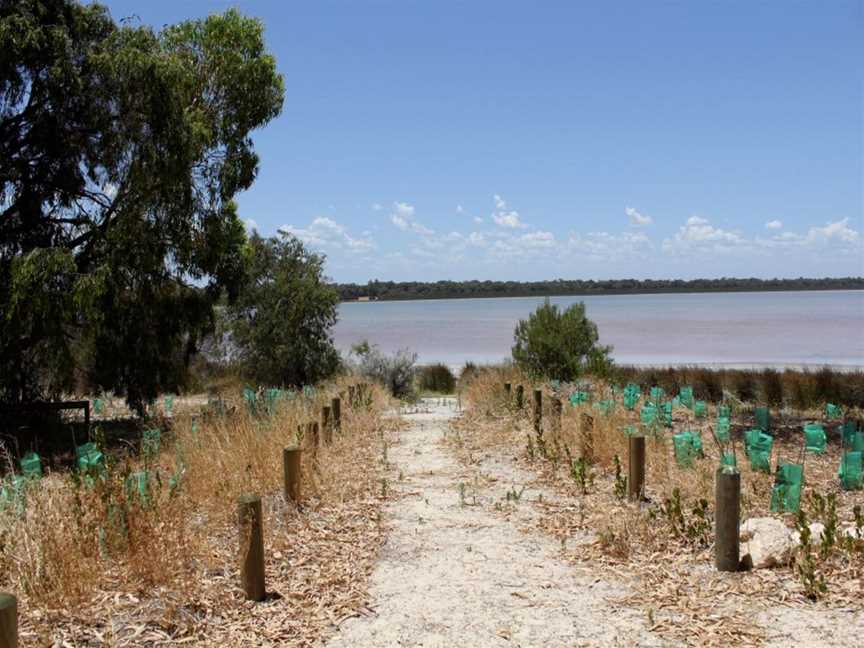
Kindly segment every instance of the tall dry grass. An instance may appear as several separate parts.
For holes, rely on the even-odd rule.
[[[146,596],[158,591],[175,591],[184,605],[215,587],[204,574],[233,573],[236,548],[236,501],[242,493],[256,493],[264,496],[265,530],[268,551],[302,551],[287,533],[288,528],[306,529],[313,524],[309,537],[325,544],[342,531],[354,533],[368,526],[378,507],[385,466],[381,459],[385,424],[382,415],[390,400],[379,387],[371,387],[368,406],[349,407],[346,387],[358,381],[350,375],[318,389],[312,398],[301,397],[282,402],[272,416],[251,417],[239,397],[232,400],[237,412],[223,417],[178,415],[169,430],[163,430],[160,453],[151,459],[139,454],[108,462],[107,476],[89,486],[75,473],[50,473],[27,486],[25,507],[6,506],[0,513],[0,588],[18,593],[24,610],[86,607],[99,592],[118,590]],[[333,434],[333,444],[314,448],[303,433],[309,421],[319,420],[321,408],[343,391],[342,432]],[[283,499],[282,449],[299,443],[303,449],[301,486],[303,495],[299,508]],[[151,477],[145,502],[127,484],[128,475],[147,469]],[[229,593],[236,604],[236,583],[230,578],[218,586]],[[346,575],[345,588],[357,588]],[[321,556],[320,560],[338,560],[338,556]]]

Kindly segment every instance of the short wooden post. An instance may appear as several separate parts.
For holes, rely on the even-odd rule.
[[[542,426],[542,390],[536,388],[533,392],[533,425],[535,433],[540,434]]]
[[[321,413],[321,429],[323,436],[324,445],[330,445],[332,442],[331,410],[330,406],[323,406]]]
[[[341,399],[338,397],[336,397],[331,400],[331,414],[332,424],[334,429],[337,433],[341,431]]]
[[[356,396],[355,391],[356,393],[356,388],[353,384],[348,387],[348,405],[353,408],[355,405]]]
[[[524,389],[523,385],[517,385],[516,390],[516,409],[521,411],[523,407]]]
[[[247,600],[262,601],[265,597],[265,582],[262,509],[260,496],[247,494],[240,497],[238,501],[238,517],[240,541],[240,562],[241,582]]]
[[[741,476],[739,472],[724,472],[723,468],[718,468],[715,475],[715,566],[718,571],[737,571],[739,567],[740,500]]]
[[[645,437],[633,435],[628,438],[628,501],[641,501],[644,497],[645,465]]]
[[[90,403],[88,399],[84,404],[85,424],[86,433],[88,441],[90,438]]]
[[[317,449],[320,443],[319,432],[319,425],[317,421],[313,422],[308,422],[306,425],[306,434],[309,439],[309,444],[312,448],[314,453]]]
[[[17,648],[18,643],[17,598],[11,594],[0,592],[0,648]]]
[[[504,383],[504,387],[505,397],[506,403],[509,405],[511,398],[511,393],[512,387],[511,383],[507,382],[508,383]]]
[[[563,411],[561,398],[557,397],[553,397],[551,402],[552,404],[552,423],[553,429],[556,434],[560,433],[562,426],[562,415]]]
[[[301,497],[301,449],[296,446],[288,448],[283,448],[283,455],[284,491],[283,493],[286,501],[290,500],[299,505]]]
[[[586,413],[582,413],[580,423],[580,448],[581,456],[592,463],[594,458],[593,451],[593,425],[594,421],[593,417]]]

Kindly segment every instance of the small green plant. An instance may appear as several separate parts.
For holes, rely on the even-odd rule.
[[[622,467],[618,454],[614,455],[614,468],[615,472],[614,493],[617,499],[622,500],[627,496],[627,477],[622,475]]]
[[[524,486],[519,490],[517,491],[514,485],[506,494],[506,501],[519,502],[524,492],[526,487]]]
[[[688,542],[702,546],[707,546],[710,542],[711,522],[708,512],[708,501],[704,499],[699,499],[691,510],[690,516],[685,515],[685,508],[681,498],[680,489],[674,488],[670,498],[666,498],[660,507],[660,511],[674,535]]]
[[[796,524],[800,537],[801,543],[799,549],[799,556],[795,568],[797,574],[804,588],[806,596],[813,601],[817,600],[827,592],[827,585],[824,578],[818,571],[815,558],[810,548],[811,533],[806,515],[802,509],[797,513]]]
[[[571,475],[574,480],[579,486],[583,494],[587,494],[590,487],[593,486],[593,478],[592,464],[587,458],[583,456],[571,462]]]

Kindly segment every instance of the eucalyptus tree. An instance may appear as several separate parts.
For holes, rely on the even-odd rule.
[[[105,7],[68,0],[1,0],[0,5],[0,351],[0,401],[15,402],[60,394],[81,374],[97,387],[123,393],[135,408],[177,384],[199,337],[212,325],[214,302],[225,292],[233,298],[242,281],[245,232],[232,199],[255,180],[258,164],[250,134],[281,113],[284,86],[273,56],[265,49],[262,23],[235,10],[154,30],[144,25],[114,21]]]

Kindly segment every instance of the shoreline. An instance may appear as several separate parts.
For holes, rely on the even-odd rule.
[[[389,297],[364,300],[357,299],[345,300],[339,300],[338,304],[365,304],[399,302],[456,301],[498,299],[506,299],[588,297],[658,295],[726,294],[791,293],[827,293],[864,292],[864,288],[836,288],[832,287],[792,288],[769,288],[761,287],[752,289],[724,289],[712,290],[708,289],[656,290],[607,290],[597,291],[534,293],[499,295],[495,294],[479,295],[457,295],[418,297]]]

